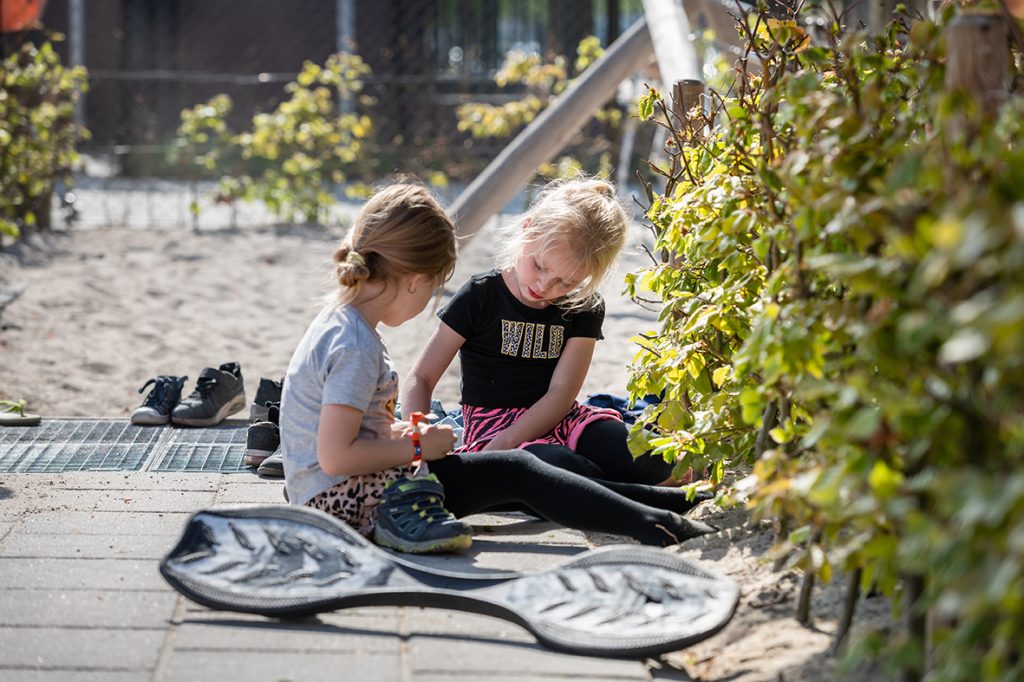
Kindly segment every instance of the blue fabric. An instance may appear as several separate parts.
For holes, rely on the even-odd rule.
[[[595,407],[615,409],[622,417],[624,422],[630,424],[634,423],[643,410],[650,405],[660,403],[660,397],[656,395],[648,395],[636,401],[634,405],[630,408],[628,398],[602,393],[602,394],[590,394],[583,404]]]

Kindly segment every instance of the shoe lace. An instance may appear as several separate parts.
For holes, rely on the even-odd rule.
[[[214,389],[218,382],[218,379],[214,377],[204,376],[200,376],[197,380],[195,392],[204,397],[210,394]]]
[[[145,407],[157,407],[161,405],[165,402],[166,398],[165,390],[167,385],[167,377],[159,376],[150,379],[140,388],[138,389],[138,393],[143,393],[148,386],[153,385],[153,389],[145,399],[143,405]]]
[[[451,518],[451,514],[442,504],[439,497],[432,495],[428,495],[414,502],[410,506],[412,511],[422,518],[426,519],[428,523],[436,521],[442,522]]]

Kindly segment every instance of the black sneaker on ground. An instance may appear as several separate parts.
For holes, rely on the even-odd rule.
[[[268,403],[280,404],[283,386],[283,380],[277,381],[261,377],[258,387],[256,395],[250,407],[250,423],[268,420]]]
[[[161,425],[169,423],[172,410],[178,404],[181,394],[182,387],[187,380],[188,376],[160,375],[150,379],[137,391],[142,394],[148,386],[153,386],[140,407],[136,408],[130,417],[131,423],[138,425]]]
[[[277,450],[280,444],[280,434],[278,424],[279,408],[276,403],[268,403],[268,420],[254,422],[248,427],[245,454],[242,461],[245,466],[258,467]]]
[[[283,454],[279,448],[278,450],[268,457],[261,463],[257,469],[257,473],[262,476],[273,478],[284,478]]]
[[[245,407],[244,385],[239,363],[230,362],[220,365],[218,369],[206,368],[201,371],[194,391],[174,408],[170,420],[175,424],[190,426],[212,426],[218,424],[230,415]]]
[[[429,553],[459,550],[469,548],[472,542],[472,530],[470,526],[458,520],[443,506],[444,498],[443,486],[434,474],[423,477],[405,477],[389,482],[385,487],[379,507],[379,515],[374,531],[374,539],[377,544],[407,553]]]

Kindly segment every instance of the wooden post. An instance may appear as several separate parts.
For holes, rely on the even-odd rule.
[[[986,116],[993,116],[1007,96],[1009,57],[1008,30],[1004,19],[997,13],[965,12],[956,17],[949,25],[946,32],[947,54],[946,87],[950,89],[962,89],[969,93],[980,105]]]
[[[704,83],[699,80],[691,79],[676,80],[673,85],[672,104],[673,112],[689,133],[688,139],[702,137],[704,126],[703,116],[697,116],[691,117],[689,113],[695,106],[700,106],[703,112],[702,100],[705,88]],[[680,147],[684,141],[679,139]]]

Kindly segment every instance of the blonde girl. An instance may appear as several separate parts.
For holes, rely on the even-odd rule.
[[[465,453],[523,447],[552,464],[603,480],[653,484],[667,480],[672,467],[659,458],[644,456],[634,460],[626,446],[627,429],[616,411],[584,406],[575,400],[585,380],[596,345],[602,337],[604,305],[597,288],[608,275],[627,238],[627,220],[610,183],[592,178],[551,184],[507,237],[495,270],[473,276],[439,313],[441,323],[406,380],[402,403],[418,410],[427,405],[438,380],[458,352],[461,360]]]

